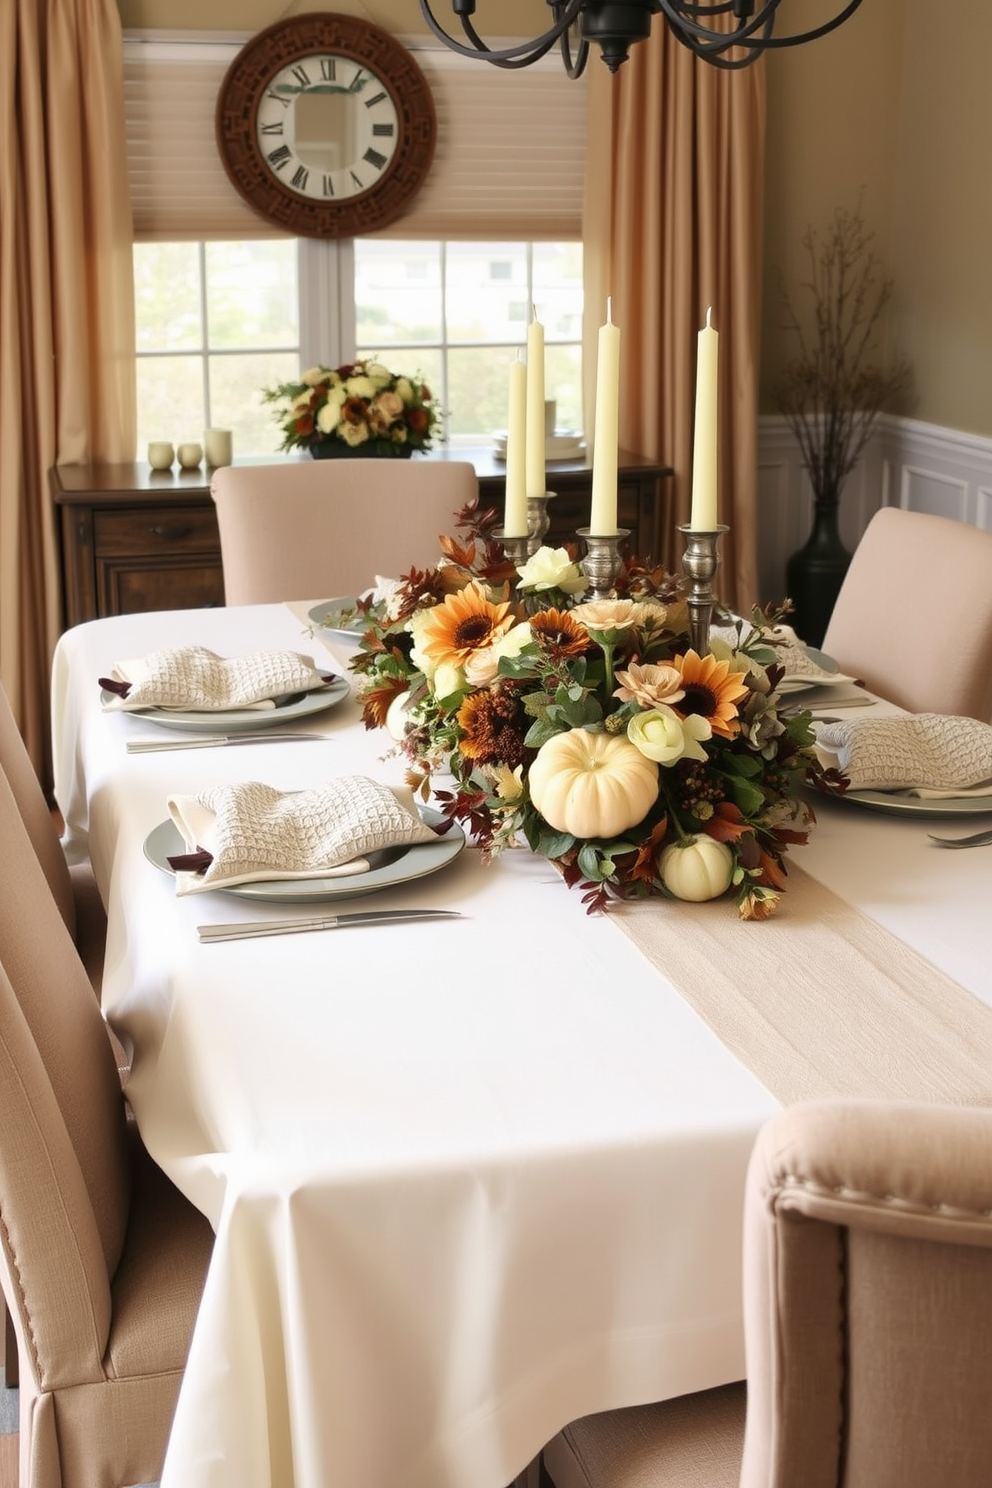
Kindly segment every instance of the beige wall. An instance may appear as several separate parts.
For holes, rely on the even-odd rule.
[[[779,330],[778,270],[793,279],[802,268],[801,237],[807,225],[824,226],[837,206],[861,206],[880,253],[897,282],[889,340],[913,362],[916,397],[909,412],[923,420],[992,437],[992,169],[989,165],[990,119],[985,74],[992,51],[992,3],[980,0],[866,0],[836,34],[767,59],[769,88],[761,409],[772,411],[770,388],[789,346]],[[363,16],[400,35],[423,30],[417,0],[302,0],[293,8],[281,0],[118,0],[125,27],[254,31],[294,11],[326,9]],[[534,34],[548,22],[546,0],[481,0],[477,20],[482,28],[495,15],[503,35]],[[446,0],[438,0],[437,13],[447,14]]]

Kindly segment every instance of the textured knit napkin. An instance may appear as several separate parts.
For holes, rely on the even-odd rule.
[[[184,838],[188,853],[169,859],[176,872],[177,894],[182,895],[251,882],[331,877],[368,871],[370,866],[364,855],[393,846],[435,841],[437,835],[419,819],[410,789],[389,787],[362,776],[343,777],[317,788],[288,794],[256,781],[215,787],[194,796],[169,797],[168,811]]]
[[[967,795],[992,795],[992,727],[975,719],[926,713],[901,717],[865,718],[817,725],[816,752],[824,766],[838,768],[849,778],[851,788],[899,792],[930,798]]]
[[[241,709],[272,709],[278,698],[323,687],[328,678],[317,671],[311,658],[294,652],[266,652],[226,659],[202,646],[187,646],[157,651],[142,659],[115,663],[110,678],[100,678],[101,687],[113,694],[103,705],[105,711],[136,711],[153,708],[211,712]]]
[[[774,663],[785,669],[777,690],[784,693],[815,685],[831,686],[843,683],[853,683],[856,679],[846,674],[825,668],[813,657],[791,627],[780,625],[763,630],[762,635],[774,649]],[[736,630],[723,627],[714,627],[712,634],[732,646],[736,644]]]

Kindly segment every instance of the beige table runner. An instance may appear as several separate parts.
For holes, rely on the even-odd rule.
[[[992,1106],[992,1010],[899,940],[789,861],[789,886],[773,918],[760,923],[741,922],[727,903],[692,904],[658,899],[610,908],[610,919],[672,983],[724,1043],[781,1103],[828,1097],[871,1097]],[[315,601],[289,602],[287,607],[306,627]]]
[[[981,1105],[992,1105],[992,1010],[900,941],[790,862],[788,888],[774,917],[761,923],[741,922],[728,904],[691,904],[657,900],[616,906],[609,915],[742,1062],[782,1104],[826,1097],[870,1097]]]

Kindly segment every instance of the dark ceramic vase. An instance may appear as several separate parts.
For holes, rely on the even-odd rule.
[[[388,440],[370,440],[363,444],[353,447],[338,441],[331,441],[310,445],[310,455],[315,459],[348,458],[410,458],[413,453],[413,447],[408,444],[398,444]]]
[[[811,534],[805,545],[788,559],[786,574],[786,593],[794,603],[795,611],[790,621],[798,635],[810,645],[819,646],[822,642],[837,597],[852,557],[841,541],[838,522],[839,502],[837,496],[816,499]]]

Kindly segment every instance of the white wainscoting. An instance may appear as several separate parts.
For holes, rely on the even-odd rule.
[[[884,504],[947,516],[992,532],[992,439],[913,420],[884,416],[880,420],[858,466],[851,472],[842,494],[840,527],[843,541],[852,551],[874,511]],[[812,496],[797,444],[784,418],[768,416],[759,421],[758,456],[758,547],[759,595],[761,602],[779,601],[785,594],[785,568],[788,557],[808,539],[812,519]]]

